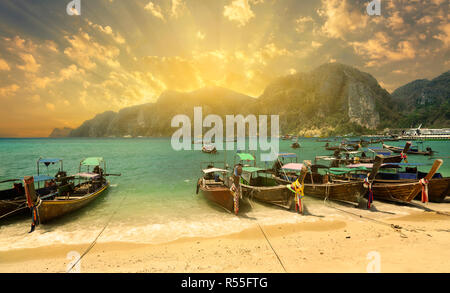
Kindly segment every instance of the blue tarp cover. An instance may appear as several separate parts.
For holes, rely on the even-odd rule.
[[[34,180],[34,182],[41,182],[49,180],[53,180],[57,178],[54,177],[45,175],[40,175],[36,176],[33,176]],[[25,178],[21,178],[22,180]]]
[[[42,158],[44,159],[39,159],[39,162],[42,163],[57,163],[61,161],[62,161],[62,159],[56,158]]]

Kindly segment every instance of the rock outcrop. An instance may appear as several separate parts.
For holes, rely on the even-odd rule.
[[[407,84],[395,90],[392,94],[393,99],[398,106],[399,110],[405,115],[401,121],[402,126],[406,127],[422,125],[428,127],[450,127],[450,71],[446,72],[430,81],[425,79],[417,80]]]
[[[49,136],[49,137],[54,138],[60,138],[69,136],[72,130],[74,130],[71,128],[66,127],[62,128],[55,128]]]

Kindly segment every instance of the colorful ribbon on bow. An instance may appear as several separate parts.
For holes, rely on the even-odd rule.
[[[304,185],[299,182],[298,179],[290,185],[288,185],[288,188],[295,193],[295,210],[300,213],[303,213],[302,201],[301,201],[304,196]]]
[[[428,201],[428,187],[429,181],[427,179],[423,178],[419,180],[419,181],[422,187],[422,195],[421,197],[422,203],[427,203]]]
[[[237,216],[239,209],[239,191],[235,184],[233,183],[230,189],[233,195],[234,207],[234,212]]]
[[[366,177],[363,184],[366,189],[367,187],[369,192],[368,197],[368,201],[367,208],[370,209],[371,205],[371,204],[373,201],[373,196],[372,183],[370,183],[368,177]]]
[[[405,163],[408,163],[407,159],[407,155],[402,152],[401,153],[400,155],[402,160],[404,160]]]

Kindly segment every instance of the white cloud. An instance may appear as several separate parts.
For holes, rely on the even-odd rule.
[[[162,13],[162,11],[159,5],[155,4],[154,3],[150,1],[144,8],[144,9],[149,11],[152,15],[162,20],[165,20],[164,16]]]
[[[37,63],[33,55],[26,53],[27,54],[21,53],[20,52],[19,56],[22,60],[25,63],[22,65],[17,65],[17,68],[24,71],[34,73],[38,71],[41,65]]]
[[[248,0],[233,0],[230,4],[225,6],[224,9],[224,16],[228,18],[231,22],[232,21],[238,22],[238,26],[244,26],[255,16],[251,8]]]
[[[325,22],[320,29],[320,33],[328,37],[346,39],[346,35],[363,29],[367,26],[368,20],[367,14],[361,12],[358,6],[348,5],[348,0],[322,0],[322,6],[317,12],[319,16],[325,18]]]
[[[8,64],[4,59],[0,59],[0,70],[8,71],[10,70],[10,66]]]

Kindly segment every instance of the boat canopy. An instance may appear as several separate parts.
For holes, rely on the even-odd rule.
[[[254,161],[255,159],[252,154],[246,153],[238,153],[235,155],[239,156],[240,160],[245,161]]]
[[[96,173],[82,172],[83,173],[78,173],[73,176],[78,177],[92,179],[99,177],[100,177],[100,175]]]
[[[337,158],[329,156],[316,156],[316,160],[336,160]]]
[[[248,166],[242,168],[243,172],[252,173],[262,171],[266,170],[265,169],[256,167],[246,167]]]
[[[207,174],[209,173],[220,172],[225,173],[229,172],[228,170],[216,168],[211,168],[202,170],[203,172],[203,173]]]
[[[279,152],[278,157],[287,158],[297,158],[297,154],[293,153],[280,153]]]
[[[33,176],[34,180],[34,182],[41,182],[51,180],[57,179],[55,177],[44,175],[35,175],[37,176]],[[21,178],[21,180],[24,180],[24,178]]]
[[[282,166],[282,169],[287,170],[297,171],[301,171],[304,166],[304,164],[300,163],[289,163]]]
[[[383,163],[381,166],[382,168],[397,167],[397,168],[411,166],[423,166],[428,164],[420,163]],[[352,164],[345,166],[348,168],[355,168],[364,167],[368,169],[374,168],[372,163],[362,163],[360,164]]]
[[[345,166],[348,168],[361,168],[372,169],[373,165],[372,163],[361,163],[357,164],[351,164]]]
[[[80,164],[84,166],[98,166],[104,161],[102,157],[89,157],[91,158],[87,158],[82,161],[81,162]]]
[[[388,156],[392,154],[392,152],[386,149],[378,147],[371,147],[369,148],[368,149],[368,150],[373,152],[379,154],[386,156]]]
[[[329,171],[332,174],[337,175],[341,175],[346,174],[351,172],[360,171],[367,171],[367,168],[363,166],[359,167],[353,168],[343,168],[345,167],[339,168],[330,168]]]
[[[62,159],[56,158],[40,158],[38,161],[38,163],[42,163],[47,165],[50,164],[58,163],[62,161]]]

